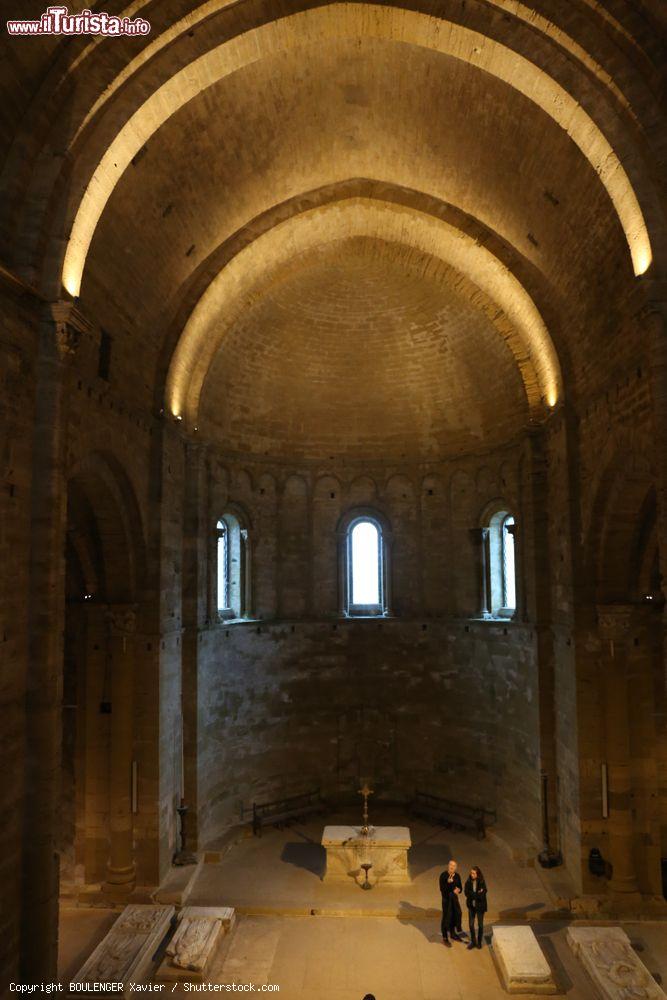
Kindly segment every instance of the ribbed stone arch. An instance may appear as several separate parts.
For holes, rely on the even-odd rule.
[[[524,95],[549,115],[569,135],[598,174],[612,202],[625,233],[636,276],[645,272],[652,262],[650,240],[641,207],[621,160],[603,132],[572,95],[540,68],[516,52],[482,34],[449,21],[442,21],[413,11],[368,4],[332,4],[284,17],[238,36],[206,52],[169,78],[148,98],[119,131],[97,165],[76,210],[63,264],[62,283],[69,293],[77,297],[91,240],[112,191],[136,154],[160,126],[189,101],[227,75],[279,50],[287,50],[307,44],[326,45],[331,38],[364,37],[389,40],[434,50],[466,62],[493,75]]]
[[[69,146],[73,146],[91,122],[118,90],[150,60],[168,45],[172,44],[217,13],[234,4],[235,0],[205,0],[204,3],[194,5],[181,19],[167,27],[149,41],[145,48],[126,64],[106,89],[98,96],[82,119],[72,137]],[[510,14],[550,38],[599,80],[607,88],[626,111],[635,117],[630,102],[609,72],[571,35],[532,7],[517,0],[489,0],[490,4],[506,14]],[[99,43],[99,38],[94,38],[72,63],[69,69],[70,75],[91,56],[91,52]],[[129,6],[132,12],[126,16],[135,16],[136,3]],[[622,31],[622,26],[616,21],[611,19],[615,29]],[[632,43],[632,36],[624,32],[625,39]]]
[[[211,282],[189,317],[173,355],[166,383],[165,403],[168,412],[196,427],[200,394],[207,373],[226,331],[247,306],[249,297],[282,266],[314,248],[354,236],[364,236],[409,247],[446,262],[465,275],[506,314],[515,332],[507,340],[520,370],[531,412],[538,417],[562,396],[562,379],[558,356],[543,319],[529,294],[507,267],[485,247],[460,230],[438,218],[398,204],[365,198],[349,198],[303,212],[278,224],[241,250]]]

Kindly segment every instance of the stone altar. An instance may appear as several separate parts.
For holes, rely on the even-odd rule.
[[[72,981],[76,983],[109,983],[122,982],[128,993],[129,983],[139,983],[150,970],[155,953],[168,930],[174,913],[174,906],[133,904],[126,906],[106,936],[89,957]]]
[[[665,994],[636,954],[625,931],[620,927],[568,927],[567,940],[574,953],[579,959],[602,997],[607,1000],[665,1000]]]
[[[321,843],[326,852],[326,868],[322,880],[344,882],[352,880],[361,885],[366,878],[360,864],[371,861],[372,867],[367,875],[370,885],[410,883],[407,854],[411,844],[410,830],[406,827],[394,827],[386,826],[372,827],[368,836],[363,835],[359,826],[341,826],[327,825],[324,829]]]
[[[166,955],[156,975],[157,981],[184,982],[203,982],[214,957],[220,940],[233,926],[235,919],[235,910],[229,907],[212,907],[186,906],[179,912],[177,928],[166,950]]]
[[[532,928],[526,925],[520,926],[494,926],[492,937],[492,953],[500,977],[506,991],[510,993],[553,994],[557,992],[551,970]]]

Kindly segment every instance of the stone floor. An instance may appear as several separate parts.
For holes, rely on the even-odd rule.
[[[103,908],[62,906],[60,911],[58,970],[60,982],[66,983],[77,972],[100,941],[104,938],[119,915],[119,911]]]
[[[490,892],[489,932],[494,921],[511,922],[530,919],[562,993],[569,1000],[594,1000],[593,988],[565,941],[566,920],[555,910],[537,870],[516,865],[500,844],[490,839],[481,843],[464,834],[450,834],[419,823],[411,823],[414,847],[411,851],[412,883],[406,886],[377,887],[367,893],[354,886],[321,883],[323,856],[319,843],[322,821],[267,831],[262,838],[241,838],[218,861],[201,866],[187,902],[192,905],[234,905],[239,915],[233,932],[227,937],[208,975],[210,983],[277,985],[282,1000],[361,1000],[368,991],[379,1000],[500,1000],[507,996],[500,984],[489,948],[468,952],[463,944],[445,950],[439,936],[437,876],[452,854],[459,859],[462,869],[477,863],[485,870]],[[65,908],[61,911],[60,974],[61,982],[78,968],[115,919],[117,912],[93,908]],[[658,980],[667,983],[667,923],[626,924],[626,929],[645,964]]]
[[[501,1000],[508,996],[501,987],[488,946],[469,953],[462,943],[449,950],[442,947],[434,920],[401,920],[394,917],[310,917],[242,915],[207,978],[213,983],[270,984],[280,987],[278,995],[285,1000],[361,1000],[369,990],[379,1000]],[[62,911],[60,980],[64,983],[117,916],[117,912],[91,909]],[[593,988],[565,942],[565,925],[539,922],[533,925],[562,994],[570,1000],[596,1000]],[[661,982],[667,982],[667,925],[644,923],[625,927],[646,966]]]
[[[484,872],[489,888],[490,918],[495,920],[553,916],[554,905],[536,868],[518,866],[495,837],[480,841],[467,833],[444,831],[420,820],[410,820],[410,827],[413,845],[409,852],[411,883],[407,886],[378,884],[371,892],[363,892],[350,878],[350,885],[321,882],[326,856],[320,842],[324,823],[320,819],[277,830],[269,827],[261,838],[247,837],[234,844],[218,863],[203,865],[188,900],[194,905],[211,905],[222,898],[239,912],[258,914],[305,915],[314,910],[328,915],[361,913],[417,919],[434,916],[440,909],[438,878],[450,858],[457,858],[463,879],[472,865],[479,865]],[[391,825],[407,822],[404,816],[387,811],[375,821]],[[326,823],[354,822],[354,817],[340,812],[326,817]]]

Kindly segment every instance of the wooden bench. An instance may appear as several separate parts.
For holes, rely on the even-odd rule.
[[[311,814],[323,812],[325,808],[319,788],[313,791],[264,803],[253,803],[252,810],[252,827],[254,836],[261,836],[261,829],[263,825],[269,824],[280,827],[291,820],[299,819]]]
[[[475,807],[445,799],[423,791],[417,790],[413,801],[410,806],[410,814],[430,820],[448,828],[463,829],[469,829],[475,832],[478,839],[484,839],[486,835],[486,826],[496,821],[496,812],[482,807]]]

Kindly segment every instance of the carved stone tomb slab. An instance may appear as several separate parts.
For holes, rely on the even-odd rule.
[[[609,1000],[665,1000],[665,994],[633,949],[626,933],[621,927],[570,927],[567,931],[567,940],[574,953],[578,957],[594,984],[600,997]]]
[[[211,964],[222,936],[231,930],[235,919],[234,908],[186,906],[179,912],[177,929],[167,947],[165,958],[161,965],[156,978],[160,980],[203,982]]]
[[[169,928],[174,912],[174,906],[134,904],[126,906],[108,933],[92,953],[74,978],[72,982],[96,983],[122,982],[126,987],[131,983],[141,983],[150,969],[153,957]]]

